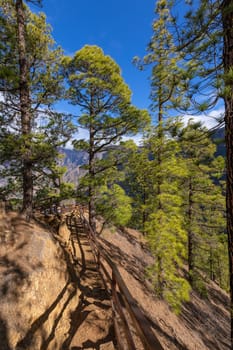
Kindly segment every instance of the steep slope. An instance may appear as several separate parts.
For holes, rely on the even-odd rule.
[[[0,267],[1,279],[0,287],[1,297],[0,320],[0,348],[4,350],[17,349],[52,349],[114,349],[113,339],[110,301],[105,294],[101,281],[95,274],[96,270],[88,242],[82,232],[73,230],[73,225],[69,226],[71,230],[70,250],[68,252],[66,244],[59,247],[58,239],[42,226],[38,226],[35,222],[29,224],[24,221],[23,217],[12,214],[7,216],[0,211],[1,239],[1,263]],[[208,295],[207,299],[201,299],[197,293],[192,292],[190,302],[184,304],[180,316],[173,314],[167,304],[156,297],[150,284],[145,278],[145,267],[152,262],[152,258],[148,250],[143,236],[137,231],[130,229],[119,230],[113,229],[105,229],[98,239],[103,248],[108,251],[112,259],[118,266],[123,278],[136,301],[145,314],[165,350],[225,350],[230,349],[230,329],[229,296],[214,283],[207,284]],[[66,236],[66,243],[70,232],[60,232],[61,238]]]
[[[132,294],[140,306],[144,311],[153,328],[158,336],[165,350],[225,350],[230,349],[230,325],[229,298],[227,294],[212,282],[207,285],[208,297],[203,299],[195,292],[191,292],[191,297],[189,302],[184,304],[180,315],[178,316],[173,313],[165,302],[157,299],[150,284],[145,278],[145,267],[152,262],[152,258],[146,246],[143,236],[137,231],[130,229],[124,230],[124,232],[105,229],[99,238],[102,245],[109,253],[111,257],[118,266],[125,281]]]

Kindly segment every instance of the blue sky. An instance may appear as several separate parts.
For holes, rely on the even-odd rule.
[[[43,7],[39,9],[31,4],[33,11],[43,11],[47,17],[47,22],[53,27],[53,36],[58,45],[61,45],[67,55],[72,55],[86,44],[97,45],[101,47],[105,53],[111,56],[121,68],[123,77],[130,88],[132,92],[132,103],[139,108],[149,108],[150,104],[149,93],[150,95],[150,74],[148,70],[143,72],[138,70],[132,63],[132,59],[136,56],[143,57],[146,52],[146,48],[152,34],[152,24],[154,17],[154,11],[156,0],[119,0],[115,1],[109,0],[43,0]],[[215,120],[213,116],[219,116],[223,111],[223,107],[219,105],[209,118],[203,115],[194,118],[203,122],[209,127],[213,127]],[[56,104],[56,108],[61,111],[72,112],[77,115],[78,111],[76,107],[64,102]],[[184,116],[184,120],[188,120],[191,116]]]
[[[155,0],[119,0],[115,1],[109,0],[43,0],[43,6],[41,10],[46,14],[48,23],[53,27],[53,36],[56,42],[64,48],[66,54],[72,55],[86,44],[97,45],[101,47],[105,53],[111,56],[121,68],[123,77],[130,88],[132,92],[132,101],[138,108],[148,108],[150,104],[149,95],[150,91],[149,82],[149,72],[140,72],[132,63],[133,56],[138,56],[143,57],[152,33],[152,23],[154,15]],[[38,10],[34,6],[33,10]]]

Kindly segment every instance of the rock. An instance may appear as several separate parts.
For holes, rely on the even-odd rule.
[[[59,245],[54,239],[52,234],[47,230],[34,222],[28,223],[20,216],[13,215],[6,220],[2,215],[0,226],[4,227],[5,237],[1,240],[0,251],[0,296],[1,300],[0,307],[0,346],[1,350],[18,350],[25,349],[30,350],[57,349],[55,342],[52,347],[48,347],[54,337],[53,330],[59,317],[63,314],[64,304],[72,293],[71,286],[62,248]]]

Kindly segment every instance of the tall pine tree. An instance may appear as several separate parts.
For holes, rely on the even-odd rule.
[[[106,159],[100,160],[103,154],[109,151],[110,147],[120,141],[122,136],[135,133],[145,126],[149,119],[148,112],[135,108],[131,103],[131,93],[128,87],[123,80],[120,69],[113,59],[103,53],[102,49],[96,46],[92,46],[86,45],[75,54],[73,58],[66,58],[64,64],[69,86],[68,97],[71,103],[79,107],[78,125],[88,131],[88,139],[75,142],[77,147],[87,151],[89,155],[88,172],[86,177],[88,189],[89,207],[89,220],[92,228],[95,228],[95,200],[100,182],[100,177],[104,176],[104,171],[115,165],[115,160],[107,164]]]
[[[1,90],[3,94],[0,111],[1,115],[1,162],[6,165],[4,173],[12,178],[18,178],[22,186],[22,196],[23,200],[22,211],[29,215],[32,211],[34,182],[39,173],[51,174],[48,168],[54,164],[57,153],[56,147],[69,139],[71,128],[65,117],[53,111],[51,107],[54,101],[61,96],[62,88],[62,76],[60,75],[61,49],[56,47],[51,35],[51,29],[48,25],[44,14],[34,15],[21,0],[13,1],[1,0],[1,19],[5,25],[2,32],[6,39],[2,46],[1,69],[5,61],[5,72],[1,70]],[[11,60],[6,60],[10,54]]]

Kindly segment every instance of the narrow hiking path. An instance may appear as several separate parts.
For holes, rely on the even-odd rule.
[[[67,225],[71,233],[70,242],[70,254],[66,255],[69,270],[73,283],[77,283],[77,289],[79,292],[79,304],[75,311],[71,315],[70,328],[68,332],[69,335],[63,345],[63,349],[79,350],[84,349],[111,350],[115,350],[114,341],[114,332],[113,328],[111,303],[100,276],[90,247],[88,239],[81,222],[77,218],[67,215]]]

